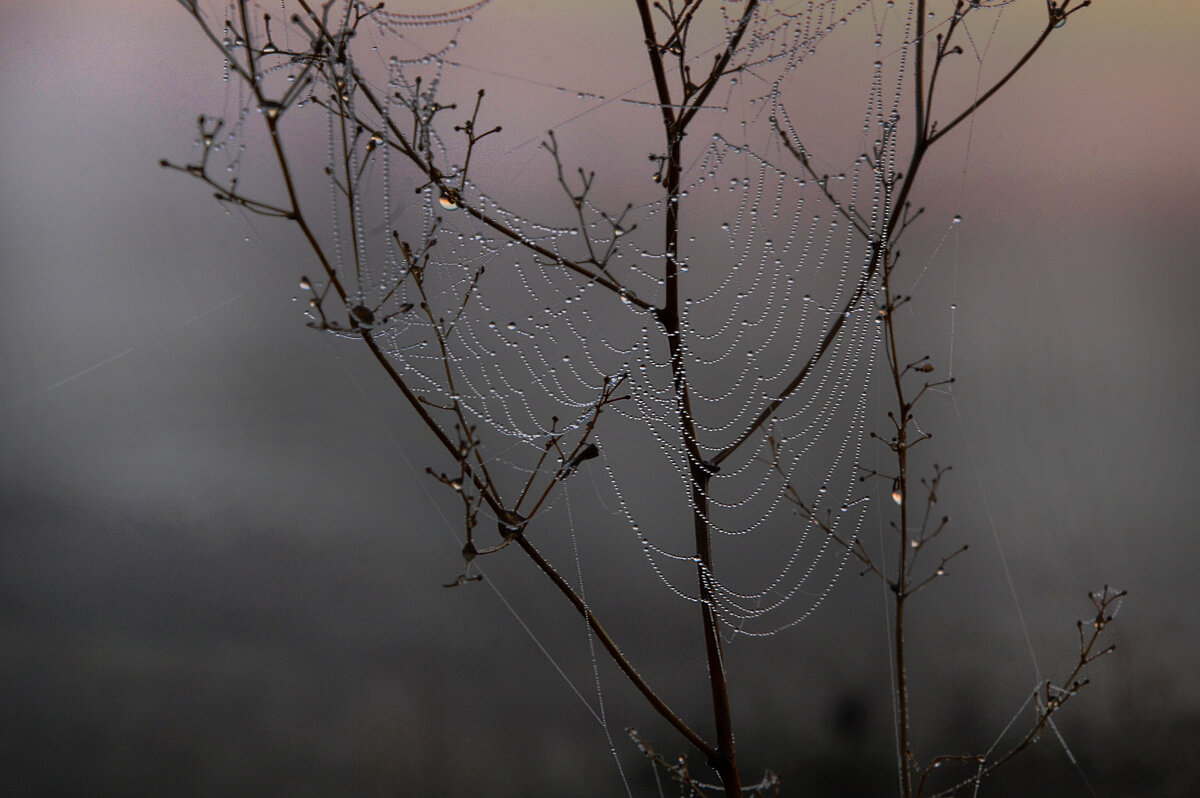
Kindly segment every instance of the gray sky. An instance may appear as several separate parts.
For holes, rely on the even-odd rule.
[[[228,219],[202,187],[156,166],[159,157],[186,160],[197,114],[225,111],[216,54],[173,2],[9,2],[0,13],[0,420],[0,708],[0,780],[12,795],[123,794],[618,795],[622,788],[603,732],[490,586],[442,589],[461,567],[451,530],[459,512],[421,473],[437,456],[363,354],[306,329],[293,299],[303,249],[284,226]],[[929,167],[917,191],[931,218],[965,217],[918,290],[930,313],[913,335],[955,363],[956,397],[930,409],[940,461],[955,465],[944,502],[972,553],[920,611],[929,613],[912,631],[920,751],[978,747],[1000,730],[1036,681],[990,528],[997,528],[1040,666],[1054,677],[1069,663],[1087,591],[1108,583],[1130,591],[1113,638],[1120,646],[1060,725],[1098,794],[1190,795],[1200,785],[1181,763],[1196,744],[1200,697],[1190,676],[1200,665],[1194,446],[1197,442],[1200,153],[1193,141],[1200,108],[1194,3],[1103,3],[1081,14],[977,120],[964,180],[963,136]],[[823,611],[788,634],[730,646],[742,762],[749,776],[768,766],[821,795],[891,787],[888,680],[877,586],[847,576]],[[491,70],[462,73],[487,85],[512,143],[570,115],[571,103],[522,107],[536,80],[604,91],[641,80],[641,60],[616,58],[600,73],[580,50],[607,36],[635,54],[640,40],[630,3],[495,2],[461,36],[456,58]],[[598,559],[589,578],[641,666],[689,713],[700,716],[703,684],[677,671],[671,645],[692,645],[690,618],[661,593],[643,563]],[[586,638],[579,623],[515,556],[487,562],[489,576],[585,696],[595,698]],[[682,750],[605,663],[606,707],[625,768],[637,785],[647,777],[620,730],[634,724],[670,755]],[[995,782],[993,795],[1087,795],[1053,738],[1044,739],[1022,773]],[[619,168],[602,123],[561,126],[601,174]],[[914,231],[911,257],[929,257],[942,228]],[[866,728],[834,723],[839,707],[865,706]],[[667,629],[639,626],[649,610]]]

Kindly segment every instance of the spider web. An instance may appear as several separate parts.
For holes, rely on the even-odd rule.
[[[599,486],[608,525],[624,530],[661,582],[682,599],[698,602],[688,459],[665,333],[651,309],[664,302],[663,224],[669,208],[660,180],[662,135],[652,83],[573,88],[538,79],[520,80],[529,106],[577,103],[531,157],[525,140],[483,137],[470,148],[462,127],[476,98],[460,87],[502,82],[512,76],[458,61],[458,40],[489,3],[418,13],[374,12],[362,20],[344,52],[383,107],[369,105],[358,87],[313,80],[282,122],[324,142],[311,162],[325,171],[328,210],[322,246],[380,344],[395,367],[446,430],[456,423],[455,407],[478,431],[480,451],[505,496],[517,496],[554,440],[567,449],[590,429],[607,385],[621,379],[621,400],[606,406],[589,438],[600,448],[598,461],[555,466],[587,471]],[[702,572],[718,616],[738,634],[770,634],[801,622],[823,601],[847,563],[848,551],[831,537],[856,538],[871,496],[858,479],[880,328],[870,244],[891,214],[883,185],[895,176],[899,111],[913,28],[913,6],[882,0],[763,3],[731,63],[739,68],[712,93],[686,140],[681,197],[680,335],[699,452],[709,459],[737,446],[710,480],[707,514],[714,537],[714,570]],[[588,191],[587,139],[580,126],[623,132],[629,119],[640,120],[624,145],[634,166],[612,178],[600,171]],[[688,64],[701,75],[733,34],[744,4],[731,2],[695,22]],[[379,135],[392,123],[421,142],[457,193],[441,194]],[[239,86],[233,123],[213,146],[239,175],[253,102]],[[257,31],[284,51],[302,51],[313,28],[301,16]],[[854,58],[854,99],[822,97],[809,73],[845,72]],[[263,59],[263,71],[283,89],[304,73],[298,58]],[[842,328],[796,391],[787,388],[836,323]],[[322,325],[328,288],[314,278],[309,322]],[[475,133],[510,121],[484,101]],[[498,185],[490,178],[508,159],[528,173]],[[343,25],[369,7],[348,2],[331,6]],[[358,126],[327,110],[338,92]],[[588,264],[591,278],[566,267],[567,263]],[[554,528],[539,518],[525,534]],[[759,415],[782,399],[762,425]],[[279,12],[265,2],[257,16]],[[362,177],[350,189],[342,174]],[[348,325],[333,334],[360,336]],[[830,136],[831,120],[847,123]]]

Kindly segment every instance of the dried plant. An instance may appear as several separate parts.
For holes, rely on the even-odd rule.
[[[554,187],[563,194],[567,221],[539,221],[476,179],[481,162],[494,171],[504,157],[483,89],[462,105],[442,99],[453,39],[415,58],[384,60],[360,45],[364,29],[383,40],[423,28],[458,30],[490,0],[447,12],[412,15],[350,0],[283,0],[284,15],[246,0],[210,12],[195,0],[179,0],[222,56],[243,108],[235,122],[200,116],[195,160],[162,164],[199,180],[237,212],[286,220],[304,237],[320,272],[301,276],[310,327],[364,346],[445,455],[426,472],[462,506],[463,569],[446,587],[478,581],[480,559],[518,550],[577,611],[629,683],[702,759],[706,775],[694,775],[686,757],[666,758],[632,728],[628,734],[651,765],[693,795],[780,795],[780,781],[770,771],[754,786],[742,782],[722,646],[735,635],[767,635],[796,625],[816,609],[849,561],[884,581],[890,593],[901,796],[948,795],[971,788],[1030,745],[1087,681],[1082,671],[1107,651],[1098,641],[1124,594],[1107,588],[1091,596],[1096,618],[1079,627],[1079,660],[1063,682],[1038,686],[1029,728],[1008,751],[917,758],[911,739],[904,629],[910,599],[934,583],[966,546],[941,551],[932,567],[921,555],[939,548],[949,520],[935,511],[947,467],[914,484],[909,452],[930,437],[915,421],[918,402],[952,384],[927,357],[906,359],[895,311],[910,300],[897,286],[900,240],[923,212],[911,199],[929,152],[1023,70],[1040,48],[1088,2],[1045,0],[1045,16],[1016,61],[961,100],[942,99],[944,88],[983,63],[970,29],[976,20],[991,26],[1009,1],[945,0],[781,3],[630,0],[627,10],[647,60],[649,95],[619,98],[658,116],[658,142],[617,141],[633,149],[651,147],[644,191],[611,209],[595,172],[568,167],[567,143],[553,130],[541,142]],[[609,522],[633,536],[664,585],[697,608],[712,717],[709,730],[681,717],[647,681],[584,597],[583,586],[542,552],[563,522],[554,509],[578,473],[601,473],[615,507]],[[820,167],[843,156],[819,154],[808,143],[815,124],[787,87],[819,50],[838,47],[842,27],[870,29],[878,53],[860,130],[842,138],[858,148],[836,175]],[[659,517],[646,525],[622,440],[635,432],[656,458],[691,532],[687,546]],[[280,190],[247,190],[239,180],[253,109],[261,116]],[[784,542],[784,552],[753,589],[720,552],[760,536]],[[319,135],[296,117],[324,118],[328,152],[319,166],[331,198],[310,197],[312,158],[296,158],[297,137]],[[868,431],[865,384],[878,367],[891,394],[887,431]],[[894,556],[872,549],[858,533],[870,510],[889,518]],[[397,215],[397,187],[415,176],[421,209]],[[861,485],[880,482],[896,507],[871,508]],[[863,446],[886,448],[887,470],[864,468]],[[712,196],[722,207],[688,216]],[[720,121],[732,109],[741,125]]]

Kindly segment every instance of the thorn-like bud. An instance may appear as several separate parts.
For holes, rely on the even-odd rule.
[[[587,460],[595,458],[599,456],[599,448],[593,443],[590,442],[568,461],[563,476],[567,476],[574,472],[581,463]]]
[[[497,523],[499,532],[502,538],[506,541],[512,540],[523,532],[527,520],[518,513],[505,510]]]
[[[368,308],[360,304],[351,309],[351,313],[354,321],[365,326],[373,325],[375,320],[374,313]]]

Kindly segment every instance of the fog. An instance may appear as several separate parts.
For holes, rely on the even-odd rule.
[[[597,704],[588,638],[578,616],[513,550],[485,559],[486,582],[443,589],[460,571],[460,508],[423,469],[449,467],[365,351],[305,328],[295,284],[310,255],[286,224],[226,216],[203,185],[157,166],[160,158],[187,161],[198,114],[231,114],[217,52],[175,3],[8,0],[0,14],[0,442],[0,781],[6,795],[624,795],[608,737],[574,690]],[[1087,592],[1107,584],[1130,591],[1111,634],[1118,651],[1095,665],[1090,686],[1055,719],[1071,754],[1049,733],[1020,764],[983,787],[985,795],[1194,795],[1200,785],[1191,753],[1200,741],[1200,630],[1195,447],[1197,443],[1200,152],[1193,141],[1200,115],[1196,4],[1166,0],[1095,6],[1078,15],[924,172],[915,192],[929,219],[904,247],[930,267],[917,289],[911,336],[954,367],[955,391],[928,408],[935,460],[954,465],[942,502],[969,554],[916,605],[909,633],[918,753],[988,746],[1044,675],[1061,679],[1076,656],[1075,620],[1088,616]],[[888,795],[896,783],[883,597],[878,584],[848,572],[812,618],[770,639],[737,639],[727,647],[740,761],[748,780],[768,767],[783,775],[786,795]],[[614,57],[599,74],[584,49],[602,45],[636,54],[642,42],[633,4],[496,0],[459,34],[460,89],[486,84],[512,156],[479,168],[513,202],[536,208],[537,138],[550,123],[590,169],[627,178],[600,113],[571,121],[587,104],[541,91],[534,80],[601,92],[645,81],[644,59]],[[638,554],[607,546],[600,520],[583,521],[590,598],[643,672],[682,713],[709,728],[694,609],[665,591]],[[598,666],[611,739],[635,795],[657,794],[649,768],[622,732],[634,725],[668,758],[687,751],[608,662]],[[653,118],[633,106],[609,110],[631,125]],[[833,86],[862,75],[832,60]],[[943,221],[957,213],[966,220],[947,238]],[[527,94],[553,101],[526,109]]]

